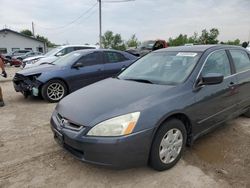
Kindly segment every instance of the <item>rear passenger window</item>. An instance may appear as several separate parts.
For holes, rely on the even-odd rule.
[[[207,61],[206,61],[202,71],[202,75],[204,76],[210,73],[217,73],[221,74],[225,77],[231,75],[231,70],[229,60],[225,51],[223,50],[212,53],[208,58]]]
[[[235,65],[236,71],[237,72],[241,72],[246,70],[250,70],[250,61],[249,57],[246,52],[245,52],[241,50],[229,50],[233,59]]]
[[[128,60],[124,55],[117,52],[104,52],[107,62],[108,63],[113,63],[120,62]]]

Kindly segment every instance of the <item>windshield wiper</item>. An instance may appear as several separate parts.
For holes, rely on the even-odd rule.
[[[147,83],[154,84],[152,81],[144,79],[130,78],[126,79],[123,80],[135,81],[138,82]]]

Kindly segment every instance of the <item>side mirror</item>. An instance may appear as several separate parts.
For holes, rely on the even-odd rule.
[[[62,52],[58,52],[56,55],[57,57],[62,56],[65,54]]]
[[[83,64],[79,62],[75,63],[72,67],[72,68],[76,68],[77,69],[84,66],[83,65]]]
[[[214,85],[219,84],[223,82],[224,76],[222,74],[216,73],[209,73],[206,75],[201,77],[200,82],[199,80],[198,86],[207,85]]]

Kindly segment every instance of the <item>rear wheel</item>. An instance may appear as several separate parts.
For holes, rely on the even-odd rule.
[[[67,88],[64,82],[60,80],[50,80],[50,81],[43,85],[42,88],[41,92],[43,99],[45,99],[47,101],[52,103],[60,101],[60,100],[66,96],[68,92],[67,89]]]
[[[150,166],[154,169],[160,171],[166,170],[172,168],[179,160],[180,159],[186,144],[187,135],[185,126],[184,125],[180,120],[176,119],[171,119],[163,124],[159,129],[156,134],[152,145],[150,156]]]

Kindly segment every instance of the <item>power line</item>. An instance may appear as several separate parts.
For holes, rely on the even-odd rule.
[[[70,27],[63,29],[65,30],[53,32],[55,30],[51,31],[54,33],[50,33],[54,35],[58,35],[62,34],[66,32],[70,29],[71,29],[71,27],[69,28]],[[86,19],[90,18],[93,14],[97,12],[97,9],[96,9],[92,11],[88,16],[84,17],[84,19]]]
[[[70,22],[62,26],[54,27],[50,28],[41,26],[42,25],[38,25],[38,27],[40,27],[44,29],[51,30],[55,30],[64,28],[69,26],[73,24],[81,18],[88,13],[94,8],[97,6],[98,2],[97,2],[94,4],[88,9],[79,16]]]

